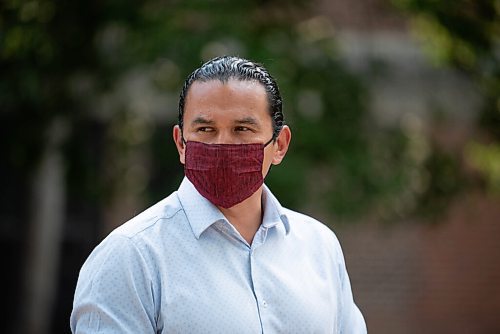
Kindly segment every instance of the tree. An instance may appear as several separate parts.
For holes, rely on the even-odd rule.
[[[461,0],[457,1],[409,0],[392,0],[396,5],[408,13],[412,19],[414,30],[422,41],[429,54],[437,63],[459,69],[465,73],[478,84],[484,97],[484,105],[479,118],[479,125],[482,130],[482,137],[468,146],[465,153],[467,161],[479,171],[487,182],[488,188],[496,193],[500,193],[500,136],[500,2],[496,0]]]

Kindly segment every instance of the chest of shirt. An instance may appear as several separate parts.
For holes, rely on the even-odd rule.
[[[158,309],[158,326],[165,333],[181,332],[186,333],[219,333],[223,332],[254,333],[330,333],[335,332],[336,322],[335,316],[338,306],[338,277],[335,265],[326,259],[318,259],[316,254],[299,244],[291,244],[280,235],[271,230],[265,242],[257,247],[250,247],[212,228],[206,231],[200,238],[167,245],[157,264],[158,284],[156,294]]]

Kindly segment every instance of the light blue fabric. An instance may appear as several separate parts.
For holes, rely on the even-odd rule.
[[[309,217],[281,207],[269,190],[265,186],[263,202],[265,210],[262,224],[250,246],[216,207],[200,195],[188,180],[184,179],[179,190],[113,231],[91,254],[81,270],[75,294],[71,323],[72,333],[343,333],[366,333],[365,321],[354,302],[341,248],[335,235],[324,225]]]

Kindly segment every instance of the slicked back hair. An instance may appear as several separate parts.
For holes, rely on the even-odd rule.
[[[269,110],[272,121],[273,129],[273,138],[275,139],[280,132],[284,124],[284,119],[282,111],[282,101],[276,81],[262,65],[245,59],[233,56],[221,56],[208,61],[189,75],[184,84],[180,94],[178,112],[178,124],[182,131],[185,102],[190,86],[197,81],[206,82],[216,80],[226,83],[231,79],[243,81],[257,81],[264,87],[266,92],[269,106]]]

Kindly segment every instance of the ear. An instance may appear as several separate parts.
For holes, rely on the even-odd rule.
[[[179,154],[179,159],[182,164],[186,163],[185,162],[185,147],[184,143],[182,139],[182,131],[178,124],[173,127],[173,138],[177,149]]]
[[[281,130],[274,144],[275,148],[274,154],[272,162],[273,165],[277,165],[281,163],[281,162],[285,156],[288,150],[291,139],[291,131],[289,127],[285,125]]]

